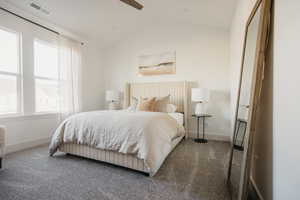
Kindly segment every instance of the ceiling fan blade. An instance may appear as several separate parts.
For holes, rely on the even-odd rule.
[[[136,1],[134,0],[119,0],[139,10],[143,9],[144,6]]]

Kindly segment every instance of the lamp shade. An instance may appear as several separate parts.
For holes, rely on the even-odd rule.
[[[192,96],[191,98],[193,102],[205,102],[209,101],[209,90],[205,88],[192,88]]]
[[[120,93],[118,91],[108,90],[106,92],[106,101],[119,101],[120,99]]]

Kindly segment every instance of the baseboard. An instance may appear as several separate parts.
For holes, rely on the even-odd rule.
[[[11,145],[6,146],[5,149],[5,153],[7,154],[23,150],[31,148],[42,145],[47,144],[50,142],[51,138],[49,137],[45,138],[43,138],[35,140],[28,141],[17,144]]]
[[[216,134],[207,133],[205,136],[205,138],[209,140],[222,141],[230,142],[231,141],[230,136],[227,136]],[[189,132],[188,134],[188,138],[196,138],[194,137],[198,134],[195,132]],[[201,134],[200,136],[202,136]]]
[[[250,178],[250,183],[252,188],[250,190],[250,194],[249,194],[252,198],[253,199],[264,200],[264,199],[260,191],[257,186],[257,185],[252,176]]]

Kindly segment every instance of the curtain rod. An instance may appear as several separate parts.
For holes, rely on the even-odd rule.
[[[62,35],[60,33],[52,29],[38,23],[24,17],[15,13],[0,6],[0,9],[10,14],[15,16],[28,22],[35,25],[40,27],[46,30],[56,34],[58,35]],[[80,41],[81,45],[85,45],[83,44],[85,43],[81,42]]]

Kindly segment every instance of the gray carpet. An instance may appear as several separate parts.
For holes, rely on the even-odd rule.
[[[241,171],[242,160],[244,153],[244,151],[239,151],[235,149],[233,153],[232,169],[231,174],[231,189],[230,187],[232,199],[234,200],[238,199],[239,185],[240,185]]]
[[[62,154],[58,154],[54,157],[48,157],[48,151],[47,146],[40,147],[8,155],[4,161],[4,167],[0,172],[0,199],[5,200],[103,200],[195,200],[225,200],[230,199],[225,180],[225,175],[226,171],[224,167],[227,163],[227,157],[229,150],[229,144],[221,142],[213,142],[211,141],[207,144],[197,144],[190,140],[185,140],[177,146],[167,159],[155,177],[148,177],[143,174],[130,170],[91,160]]]

